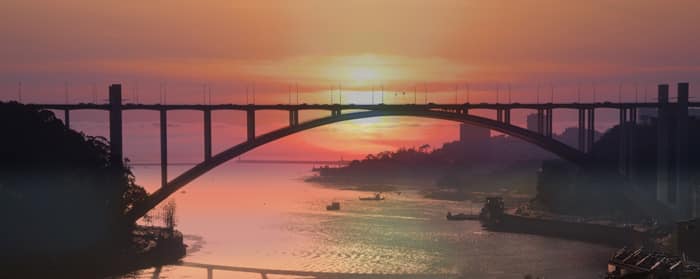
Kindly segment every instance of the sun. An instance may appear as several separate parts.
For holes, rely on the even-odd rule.
[[[375,81],[377,80],[379,75],[377,70],[371,68],[365,67],[356,67],[352,69],[351,68],[349,75],[352,80],[358,83],[363,84],[367,84],[368,82]]]

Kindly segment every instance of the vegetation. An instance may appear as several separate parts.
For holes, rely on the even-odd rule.
[[[126,222],[125,213],[133,204],[146,197],[146,191],[134,183],[134,177],[127,164],[111,165],[110,160],[109,145],[104,138],[87,136],[69,129],[50,111],[38,111],[17,103],[0,103],[0,125],[3,135],[0,139],[0,213],[2,217],[0,248],[0,261],[11,266],[58,266],[66,264],[89,264],[112,251],[120,251],[128,247],[134,225]]]
[[[563,214],[589,216],[608,216],[626,220],[626,221],[652,218],[659,219],[668,219],[671,213],[654,199],[656,189],[657,145],[657,127],[655,123],[648,123],[629,127],[635,143],[631,152],[635,156],[632,181],[624,179],[616,173],[618,168],[620,126],[614,127],[605,133],[595,145],[591,157],[596,168],[592,172],[582,173],[573,166],[559,160],[544,161],[538,180],[537,197],[533,204],[543,209]],[[691,185],[700,185],[700,148],[691,144],[688,149]],[[691,117],[689,124],[689,139],[690,143],[700,141],[700,121]]]
[[[164,205],[163,205],[160,217],[161,218],[163,223],[168,230],[173,231],[176,226],[176,204],[174,200],[170,200]]]
[[[428,144],[415,148],[401,148],[395,151],[387,151],[367,155],[363,160],[355,160],[345,167],[337,168],[324,167],[317,169],[319,176],[308,179],[317,182],[339,184],[361,185],[362,190],[378,190],[382,184],[415,186],[424,188],[427,197],[438,199],[459,200],[469,199],[473,192],[483,192],[498,191],[505,188],[522,193],[534,194],[536,178],[535,172],[539,166],[539,161],[531,159],[541,150],[535,150],[516,139],[508,137],[495,137],[486,146],[471,146],[459,141],[445,143],[441,148],[432,149]],[[501,148],[508,145],[510,149]],[[530,154],[525,157],[520,154]]]

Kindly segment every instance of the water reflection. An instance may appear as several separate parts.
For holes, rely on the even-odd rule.
[[[574,241],[550,239],[538,236],[484,232],[477,221],[449,222],[444,218],[446,211],[467,212],[472,205],[468,203],[428,200],[415,193],[388,194],[386,201],[359,201],[358,197],[369,193],[322,188],[305,183],[297,178],[308,174],[308,165],[249,165],[236,163],[216,170],[186,187],[186,194],[177,194],[180,228],[186,235],[186,242],[190,246],[183,265],[144,270],[132,276],[138,278],[205,278],[207,267],[217,267],[213,271],[217,278],[261,278],[262,274],[269,274],[270,278],[284,275],[317,278],[406,278],[410,276],[425,276],[416,278],[438,278],[450,275],[460,278],[521,278],[526,274],[551,277],[590,278],[604,273],[606,261],[613,249]],[[154,175],[157,182],[157,169],[139,168],[136,173],[140,180]],[[331,201],[341,201],[341,211],[326,211],[325,206]],[[241,273],[242,270],[256,270],[252,273]],[[274,273],[268,271],[281,271],[298,273]]]
[[[252,268],[232,266],[204,264],[200,263],[184,262],[178,266],[201,269],[206,271],[206,275],[208,279],[219,278],[215,276],[216,271],[224,271],[242,273],[250,273],[259,275],[262,278],[268,278],[272,275],[281,275],[285,277],[275,276],[273,278],[304,278],[327,279],[348,279],[361,278],[374,279],[415,278],[450,278],[455,275],[449,274],[366,274],[344,273],[322,272],[296,271],[289,270],[271,269]],[[160,273],[161,267],[156,267],[152,279],[160,278]]]

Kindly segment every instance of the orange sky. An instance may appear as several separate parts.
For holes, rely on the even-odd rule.
[[[125,97],[143,102],[157,102],[160,83],[167,82],[169,102],[201,102],[203,84],[212,89],[212,102],[244,102],[246,88],[251,91],[254,83],[257,103],[287,103],[290,84],[300,84],[301,102],[329,102],[329,89],[342,85],[350,102],[369,102],[369,91],[384,84],[390,102],[412,102],[399,92],[427,91],[434,102],[454,101],[455,85],[462,101],[469,82],[472,101],[495,101],[498,91],[502,102],[509,83],[512,87],[514,102],[535,101],[537,84],[556,93],[555,98],[562,101],[576,101],[578,87],[582,88],[583,100],[591,100],[594,85],[599,93],[597,99],[639,98],[644,90],[652,97],[655,83],[687,81],[700,85],[700,25],[697,19],[700,2],[693,0],[659,1],[644,0],[574,1],[536,0],[508,1],[468,1],[366,0],[344,1],[303,0],[293,1],[197,1],[192,0],[144,1],[35,0],[0,3],[0,100],[17,99],[20,81],[24,102],[64,102],[66,90],[70,102],[92,102],[93,84],[102,99],[107,83],[118,82],[125,84]],[[425,133],[425,128],[410,130],[421,135],[411,142],[404,142],[408,121],[388,120],[393,128],[361,128],[344,126],[342,138],[359,144],[354,153],[377,151],[383,148],[417,144],[421,141],[437,142],[456,137],[455,125],[443,122],[417,121],[428,126],[448,126]],[[337,144],[310,144],[313,148],[339,153],[349,145],[344,140]],[[379,136],[383,144],[366,146]]]

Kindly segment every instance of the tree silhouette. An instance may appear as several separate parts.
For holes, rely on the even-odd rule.
[[[0,236],[0,261],[11,262],[25,261],[29,258],[33,261],[55,261],[78,255],[88,255],[94,251],[109,250],[113,247],[122,247],[127,243],[134,224],[129,224],[124,214],[133,204],[146,196],[145,190],[135,184],[135,178],[127,163],[113,167],[110,162],[109,144],[104,138],[87,136],[69,129],[50,111],[39,111],[15,102],[7,103],[0,102],[0,192]]]

